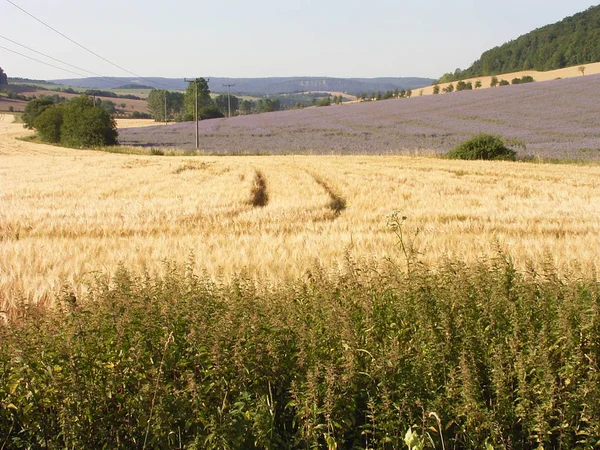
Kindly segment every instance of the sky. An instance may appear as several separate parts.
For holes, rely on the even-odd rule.
[[[132,73],[144,77],[242,77],[321,76],[353,78],[396,77],[412,76],[438,78],[444,73],[467,67],[485,51],[539,27],[555,22],[595,5],[587,0],[505,0],[500,2],[480,0],[428,0],[423,2],[398,0],[252,0],[171,0],[9,0],[75,41],[120,67],[115,66],[87,52],[18,9],[7,0],[0,0],[0,46],[16,51],[87,76],[93,75],[46,58],[5,39],[9,39],[57,59],[102,76],[129,77]],[[81,76],[35,62],[0,48],[0,65],[9,76],[42,79],[77,78]]]

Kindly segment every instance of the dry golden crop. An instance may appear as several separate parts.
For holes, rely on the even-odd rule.
[[[18,141],[13,136],[24,133],[18,124],[0,124],[0,311],[19,298],[50,302],[63,284],[70,284],[79,289],[96,274],[113,274],[119,263],[136,270],[161,270],[163,260],[183,262],[193,253],[196,267],[215,277],[229,277],[240,272],[277,280],[300,276],[317,264],[335,271],[349,259],[382,261],[386,256],[402,259],[396,238],[386,223],[386,216],[394,210],[407,217],[403,232],[411,240],[419,230],[415,243],[423,259],[432,263],[446,257],[471,260],[505,250],[522,270],[530,263],[540,266],[549,260],[565,270],[595,270],[599,262],[600,234],[600,166],[454,161],[430,158],[383,156],[180,157],[127,155],[64,149]],[[257,172],[263,174],[268,204],[254,207],[251,198]]]

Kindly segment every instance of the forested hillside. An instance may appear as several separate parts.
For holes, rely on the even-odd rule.
[[[600,61],[600,5],[589,8],[585,11],[566,18],[559,22],[537,29],[503,45],[484,52],[479,59],[468,69],[444,75],[440,81],[445,82],[467,78],[528,70],[544,71]]]

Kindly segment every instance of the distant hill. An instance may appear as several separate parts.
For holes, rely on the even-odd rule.
[[[151,86],[142,85],[136,84],[128,84],[120,86],[119,86],[114,89],[121,90],[129,90],[133,89],[146,90],[150,90],[154,88]]]
[[[545,71],[558,69],[588,63],[600,62],[600,5],[589,8],[585,11],[566,18],[557,23],[545,26],[535,30],[505,44],[487,51],[466,70],[444,75],[440,81],[455,81],[460,79],[530,70]]]
[[[209,87],[212,92],[219,93],[228,92],[224,84],[235,84],[231,91],[239,94],[260,95],[271,95],[312,91],[321,91],[344,92],[351,94],[356,94],[399,89],[413,89],[420,86],[431,84],[434,80],[429,78],[410,77],[386,78],[341,78],[319,77],[283,77],[261,78],[230,78],[210,77]],[[150,84],[159,89],[184,90],[188,84],[182,79],[160,78],[124,78],[114,79],[106,77],[101,79],[97,78],[69,79],[52,80],[52,82],[73,87],[100,89],[115,89],[121,87],[126,83],[130,89],[137,85],[141,89]]]

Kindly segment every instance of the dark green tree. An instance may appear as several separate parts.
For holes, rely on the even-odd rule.
[[[490,87],[496,87],[498,85],[499,81],[497,77],[495,76],[494,75],[491,79],[490,83]]]
[[[48,108],[54,105],[54,103],[52,99],[45,97],[40,97],[40,98],[29,101],[25,108],[22,118],[25,128],[32,129],[35,127],[34,123],[37,117],[42,113]]]
[[[227,94],[220,94],[214,99],[217,107],[223,115],[227,115],[229,106],[228,102],[229,100]],[[232,95],[230,96],[231,106],[231,112],[233,116],[238,109],[239,109],[240,101],[238,97]]]
[[[181,120],[183,116],[184,106],[184,94],[179,92],[173,92],[165,90],[159,90],[153,89],[148,96],[148,107],[155,121],[161,122],[171,120]],[[166,119],[165,116],[165,101],[166,103]]]
[[[117,135],[116,124],[111,115],[101,108],[94,105],[93,101],[85,95],[74,99],[64,106],[63,110],[60,143],[68,147],[87,148],[108,145],[113,145],[117,144]]]
[[[0,89],[1,89],[3,85],[8,85],[8,79],[7,75],[0,66]]]
[[[196,97],[197,95],[198,107],[198,119],[208,119],[212,118],[223,117],[223,115],[219,110],[210,95],[210,91],[208,85],[208,81],[203,78],[197,78],[196,80],[189,83],[185,95],[184,102],[185,112],[184,119],[189,120],[194,120],[196,103]]]
[[[63,105],[54,105],[46,109],[34,119],[34,126],[41,140],[53,144],[57,144],[61,142],[61,130],[63,123],[63,117],[64,109]]]
[[[100,100],[100,102],[99,107],[103,109],[107,112],[112,115],[116,112],[116,105],[113,101],[109,100]]]
[[[241,103],[240,106],[240,110],[244,115],[251,114],[256,108],[256,102],[244,99]]]
[[[435,84],[433,88],[433,94],[436,95],[440,93],[440,86],[437,84]]]
[[[263,113],[267,112],[278,111],[280,110],[280,100],[277,98],[273,99],[266,97],[258,100],[257,105],[257,109],[259,113]]]
[[[327,96],[328,97],[325,97],[318,102],[317,106],[322,107],[331,105],[331,97]]]

